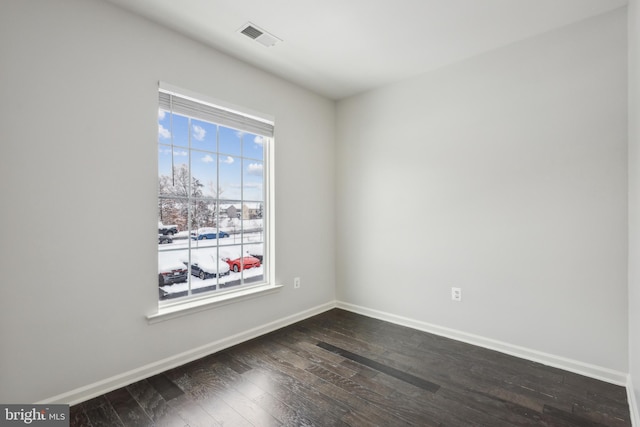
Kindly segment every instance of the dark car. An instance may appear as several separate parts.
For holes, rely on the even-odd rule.
[[[250,256],[255,258],[259,260],[262,265],[263,262],[263,255],[259,254],[257,254],[249,253]]]
[[[159,240],[159,244],[168,244],[173,242],[173,238],[168,235],[164,235],[160,234],[158,236]]]
[[[220,276],[228,275],[230,270],[229,266],[222,260],[216,261],[214,257],[207,255],[200,256],[192,253],[191,258],[191,274],[198,277],[203,280]],[[190,263],[185,259],[181,260],[186,267]]]
[[[158,222],[158,232],[159,234],[171,236],[178,233],[177,226],[175,225],[165,225],[160,222]]]
[[[188,269],[181,263],[176,261],[175,263],[166,263],[158,266],[159,280],[159,286],[164,286],[187,281],[187,275]]]

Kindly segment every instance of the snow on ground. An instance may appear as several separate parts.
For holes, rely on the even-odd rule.
[[[222,264],[226,258],[233,259],[249,255],[263,256],[264,252],[263,233],[259,232],[239,234],[233,234],[229,237],[220,239],[198,240],[188,239],[186,232],[180,232],[174,236],[173,243],[159,245],[158,260],[159,265],[174,265],[178,263],[186,265],[182,262],[187,260],[189,256],[189,246],[195,258],[217,260]],[[237,273],[232,272],[228,275],[204,280],[190,274],[191,290],[209,287],[219,284],[218,288],[234,282],[240,283],[240,279],[256,281],[260,280],[264,274],[262,266],[257,268],[247,269]],[[189,289],[189,282],[184,282],[171,285],[161,286],[162,290],[169,294],[185,292]],[[185,238],[181,239],[177,237],[184,233]]]

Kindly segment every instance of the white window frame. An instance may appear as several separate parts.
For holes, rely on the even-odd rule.
[[[158,307],[156,312],[146,316],[149,323],[154,323],[220,306],[239,302],[279,291],[283,286],[275,282],[275,250],[274,187],[274,139],[272,134],[265,146],[264,163],[266,171],[264,175],[264,254],[264,281],[256,285],[248,284],[224,290],[219,290],[183,297],[173,300],[158,300]],[[216,120],[217,124],[233,128],[238,128],[232,124],[240,116],[246,117],[258,126],[262,123],[273,128],[275,121],[273,116],[254,111],[159,81],[159,92],[173,95],[205,105],[211,106],[223,112],[230,112],[229,117],[221,116],[220,120]],[[152,282],[157,286],[157,278]],[[159,168],[156,163],[155,173]]]

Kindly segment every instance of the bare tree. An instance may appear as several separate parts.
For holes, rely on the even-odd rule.
[[[200,217],[207,212],[206,202],[202,201],[203,192],[202,189],[204,186],[198,179],[190,177],[188,168],[186,164],[182,164],[173,167],[173,172],[172,176],[164,175],[159,175],[158,191],[159,189],[159,220],[166,224],[173,224],[177,225],[179,230],[184,230],[188,229],[189,201],[190,199],[192,204],[191,221],[192,228],[198,228],[198,224],[206,223],[206,218]]]

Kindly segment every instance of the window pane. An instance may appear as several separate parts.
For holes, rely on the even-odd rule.
[[[161,143],[171,144],[171,114],[165,110],[159,109],[158,120],[158,142]]]
[[[192,211],[191,210],[192,222],[192,236],[196,235],[196,243],[202,240],[208,240],[215,239],[217,231],[216,203],[210,200],[198,200],[191,203]]]
[[[255,217],[251,219],[246,219],[242,221],[243,233],[244,244],[259,243],[264,242],[263,218]],[[245,205],[251,206],[252,205],[258,205],[254,204],[246,203]]]
[[[188,221],[188,204],[187,200],[180,198],[160,196],[158,200],[158,234],[172,236],[174,240],[187,239]],[[163,242],[164,245],[169,242]]]
[[[186,197],[188,193],[187,191],[188,179],[188,151],[179,147],[174,147],[172,151],[171,146],[160,145],[158,153],[159,177],[159,193],[162,194]]]
[[[243,200],[250,200],[259,201],[264,200],[264,196],[263,185],[264,181],[263,162],[254,160],[245,159],[243,162]]]
[[[249,283],[263,281],[264,279],[264,270],[263,266],[264,260],[264,243],[252,243],[244,246],[246,256],[248,257],[245,262],[243,274],[244,283]]]
[[[257,135],[247,133],[243,135],[243,157],[260,160],[264,160],[264,137]]]
[[[212,152],[216,152],[217,125],[210,123],[192,119],[191,124],[191,148],[195,149],[204,150]]]
[[[221,259],[226,262],[230,270],[229,275],[225,278],[221,284],[221,288],[228,287],[237,286],[241,284],[242,274],[241,260],[242,246],[240,245],[233,245],[231,246],[220,246],[219,251]]]
[[[226,201],[221,201],[220,205],[220,209],[218,217],[218,222],[220,230],[229,234],[229,240],[220,243],[225,245],[234,244],[241,244],[241,239],[242,223],[240,219],[241,213],[241,203],[230,203]]]
[[[192,209],[191,213],[192,217],[192,234],[197,233],[201,234],[199,239],[195,240],[209,240],[217,238],[219,219],[217,211],[217,201],[209,199],[204,200],[196,200],[191,203]],[[223,238],[228,236],[219,236]]]
[[[161,168],[159,171],[158,184],[159,194],[185,198],[189,196],[189,171],[187,162],[188,158],[188,153],[180,154],[172,154],[169,148],[169,154],[164,146],[159,146],[159,164]],[[174,149],[175,153],[181,149]],[[173,160],[173,166],[171,163]]]
[[[197,293],[216,290],[217,286],[218,276],[228,272],[228,266],[223,262],[219,264],[217,254],[217,248],[214,244],[210,246],[204,246],[197,249],[192,249],[191,254],[191,288],[193,293]]]
[[[159,190],[160,194],[171,194],[169,189],[172,185],[173,179],[172,175],[173,161],[172,151],[171,146],[159,145],[158,150],[158,162],[159,184]]]
[[[241,159],[232,157],[231,156],[221,155],[219,159],[219,175],[220,197],[227,200],[242,200],[242,180]]]
[[[191,159],[191,168],[193,192],[193,196],[201,198],[204,197],[210,198],[217,197],[218,190],[217,179],[217,175],[216,154],[192,150]]]
[[[221,285],[221,287],[227,287],[236,286],[245,283],[263,281],[264,277],[262,264],[264,257],[263,243],[258,243],[245,246],[245,245],[219,246],[221,257],[228,265],[230,269],[229,277]]]
[[[241,155],[241,142],[242,132],[229,128],[223,126],[219,126],[219,151],[221,154],[225,154],[233,156],[237,156]]]
[[[189,286],[187,266],[181,260],[188,255],[188,251],[186,250],[163,250],[158,252],[158,267],[159,289],[159,299],[164,300],[188,295]]]
[[[187,117],[176,114],[167,114],[170,120],[169,125],[170,125],[169,129],[171,133],[172,137],[171,141],[174,146],[189,147],[189,120]]]

